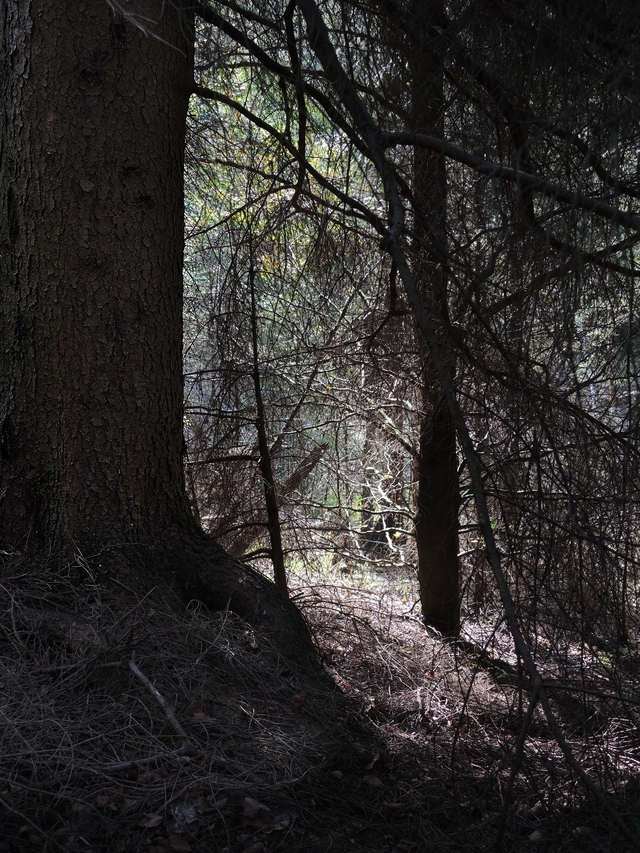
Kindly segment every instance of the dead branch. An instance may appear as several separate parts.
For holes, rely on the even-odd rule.
[[[134,662],[133,656],[129,663],[129,668],[138,679],[144,684],[160,705],[174,730],[183,740],[183,749],[191,749],[191,753],[184,752],[184,754],[199,754],[200,750],[196,745],[194,745],[182,727],[170,705],[151,682],[140,670]]]

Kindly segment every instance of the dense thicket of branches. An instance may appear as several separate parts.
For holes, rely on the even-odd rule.
[[[191,489],[205,523],[239,553],[264,555],[266,521],[249,346],[252,321],[260,333],[260,373],[285,551],[316,559],[320,548],[342,559],[416,563],[414,518],[422,433],[445,407],[457,429],[459,469],[449,473],[462,498],[458,515],[463,613],[508,620],[520,655],[533,678],[535,663],[578,642],[584,665],[597,662],[600,648],[616,661],[636,630],[639,398],[636,304],[639,172],[640,13],[636,3],[564,2],[421,2],[395,1],[300,3],[213,4],[202,10],[197,71],[198,95],[191,114],[188,390]],[[258,310],[251,316],[248,286],[250,266],[258,271]],[[425,192],[424,174],[440,181],[440,198]],[[430,50],[429,73],[418,52]]]
[[[456,377],[457,397],[473,439],[509,580],[523,620],[625,639],[627,606],[635,578],[634,530],[636,469],[637,395],[633,204],[638,195],[636,6],[619,3],[615,15],[595,4],[430,4],[426,20],[424,4],[382,2],[365,10],[353,3],[328,4],[322,9],[334,44],[364,111],[380,132],[405,210],[403,249],[417,275],[424,257],[446,270],[447,306],[435,319],[438,338]],[[345,533],[367,553],[387,551],[411,535],[413,506],[411,463],[419,454],[418,431],[425,400],[420,387],[420,341],[413,341],[405,296],[395,267],[379,251],[390,202],[375,170],[377,156],[346,96],[320,67],[299,7],[264,4],[259,13],[238,8],[204,14],[198,71],[202,95],[192,112],[192,219],[189,232],[192,318],[188,373],[196,378],[188,396],[193,437],[190,483],[213,530],[225,537],[233,526],[263,522],[250,355],[249,265],[258,268],[261,380],[268,405],[270,438],[283,507],[299,494],[287,546],[319,544],[310,531]],[[438,46],[445,96],[425,127],[409,128],[419,87],[434,88],[415,71],[417,9],[423,38]],[[415,156],[430,150],[446,180],[446,242],[415,224],[432,216],[428,197],[413,185]],[[473,509],[467,502],[461,509],[466,586],[477,605],[491,603]],[[231,476],[245,514],[216,507]],[[354,536],[363,527],[375,535]]]

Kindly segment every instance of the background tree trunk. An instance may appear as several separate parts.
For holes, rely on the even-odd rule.
[[[419,345],[423,352],[422,395],[419,454],[416,466],[417,491],[415,532],[418,556],[418,573],[422,611],[425,622],[447,634],[457,634],[460,622],[459,561],[458,554],[458,514],[460,501],[458,480],[455,430],[428,350],[420,335]],[[425,149],[414,148],[413,168],[415,205],[414,228],[416,234],[414,275],[422,290],[423,302],[435,326],[443,332],[441,339],[446,350],[446,331],[448,324],[446,246],[446,176],[444,158]],[[411,129],[444,138],[444,42],[439,32],[444,16],[440,0],[411,0],[407,28],[412,95]]]

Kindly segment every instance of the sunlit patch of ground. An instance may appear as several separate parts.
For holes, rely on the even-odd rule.
[[[528,677],[519,667],[511,636],[500,618],[480,620],[465,617],[460,642],[451,643],[423,626],[411,586],[413,579],[405,568],[381,573],[362,566],[357,571],[336,572],[333,578],[299,577],[296,591],[336,680],[360,709],[385,756],[387,778],[399,784],[408,809],[414,813],[429,811],[435,825],[447,825],[440,842],[455,849],[489,849],[502,825],[503,849],[524,850],[538,843],[546,850],[615,850],[628,848],[628,841],[615,838],[601,807],[591,804],[569,770],[540,708],[535,711],[518,772],[510,782],[514,754],[528,700]],[[621,686],[618,669],[603,667],[600,652],[577,643],[561,645],[542,636],[535,638],[537,662],[552,699],[554,711],[577,758],[611,800],[628,825],[635,828],[640,814],[639,778],[640,756],[638,657],[635,649],[622,650],[623,663],[632,679]],[[621,688],[626,701],[619,700]]]

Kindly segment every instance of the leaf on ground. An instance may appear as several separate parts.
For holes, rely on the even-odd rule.
[[[160,767],[140,774],[138,781],[142,784],[152,782],[161,781],[167,778],[169,774],[165,767]]]
[[[117,810],[118,806],[116,805],[116,801],[119,802],[122,798],[122,794],[119,792],[108,791],[96,796],[95,804],[99,808],[107,808],[111,810]]]
[[[212,723],[213,719],[204,711],[200,711],[198,712],[194,712],[192,716],[197,719],[203,722],[208,722]]]
[[[384,788],[384,783],[379,777],[374,774],[366,774],[364,777],[364,781],[368,784],[373,787],[380,788]]]
[[[126,814],[136,808],[139,803],[138,798],[125,797],[123,803],[122,810],[122,814]]]
[[[269,807],[249,797],[245,797],[243,803],[243,820],[253,826],[261,826],[267,819],[270,813]]]
[[[396,846],[393,851],[393,853],[414,853],[415,850],[417,850],[417,844],[409,839],[402,839]]]
[[[186,839],[178,835],[171,835],[166,840],[165,849],[172,851],[176,851],[176,853],[188,853],[192,850]]]
[[[274,818],[274,823],[268,827],[263,830],[265,834],[270,834],[277,831],[281,831],[288,828],[291,822],[291,817],[284,815],[283,817],[282,815]]]
[[[176,835],[172,835],[163,839],[162,839],[153,846],[149,848],[149,853],[188,853],[192,850],[189,844],[182,836]]]
[[[242,641],[245,646],[250,649],[256,651],[259,647],[259,646],[253,631],[246,630],[242,636]]]
[[[381,752],[377,751],[376,752],[372,759],[369,763],[366,768],[368,771],[372,770],[374,766],[380,759],[380,753]]]
[[[155,827],[159,825],[163,822],[163,817],[157,814],[145,813],[142,818],[138,822],[138,826],[146,828],[151,828]]]
[[[396,802],[383,802],[382,806],[392,812],[396,813],[400,813],[405,811],[407,807],[404,803]]]
[[[195,806],[185,803],[181,803],[172,807],[172,812],[178,824],[188,825],[196,821],[199,816],[199,812]]]
[[[306,700],[306,696],[304,692],[301,692],[294,695],[291,700],[291,703],[294,708],[299,708],[304,704]]]
[[[190,699],[185,708],[185,714],[204,722],[213,722],[213,719],[205,712],[202,709],[195,699]]]
[[[192,789],[181,795],[172,802],[171,809],[175,819],[178,824],[187,825],[196,821],[202,814],[211,810],[211,806],[198,790]]]

